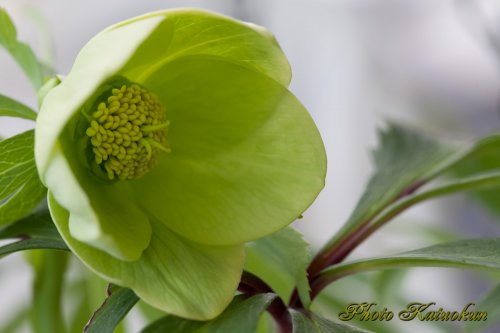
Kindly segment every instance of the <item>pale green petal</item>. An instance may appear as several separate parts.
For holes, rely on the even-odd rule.
[[[79,117],[78,112],[101,83],[105,81],[122,67],[136,49],[161,21],[161,17],[152,17],[131,26],[98,35],[81,51],[70,74],[65,80],[46,95],[37,119],[35,135],[35,158],[42,181],[52,191],[59,202],[71,212],[70,222],[72,235],[78,239],[106,251],[116,257],[126,260],[137,260],[149,243],[151,228],[144,214],[125,197],[120,197],[120,192],[115,192],[105,184],[94,185],[80,163],[80,157],[85,154],[73,132],[62,135],[65,128],[68,133]],[[63,152],[61,144],[67,147]],[[130,242],[133,235],[135,242]]]
[[[145,214],[131,202],[127,187],[116,184],[99,183],[85,174],[84,170],[76,164],[72,168],[58,147],[47,170],[45,179],[47,187],[51,189],[53,195],[64,208],[71,212],[69,219],[69,226],[73,237],[103,250],[114,256],[123,260],[137,260],[149,243],[151,235],[151,227]]]
[[[142,179],[133,182],[137,198],[148,211],[170,228],[187,238],[206,244],[219,245],[236,244],[255,239],[278,230],[295,220],[314,200],[323,186],[326,169],[326,158],[321,138],[310,116],[298,100],[281,85],[265,76],[243,67],[202,56],[182,59],[166,66],[145,83],[148,88],[159,95],[167,110],[167,117],[171,122],[168,141],[173,153],[161,155],[160,164]]]
[[[288,61],[271,33],[264,28],[254,24],[246,23],[215,13],[194,9],[175,9],[155,12],[123,22],[109,28],[108,31],[112,31],[145,19],[158,16],[167,18],[145,42],[131,60],[121,72],[130,79],[139,82],[143,82],[159,68],[178,58],[196,55],[207,55],[221,58],[227,61],[236,63],[258,71],[272,78],[287,87],[291,79],[291,70]]]
[[[104,278],[116,284],[133,289],[139,297],[151,305],[169,313],[182,317],[199,320],[211,319],[221,313],[230,302],[238,285],[243,267],[244,259],[244,251],[243,246],[222,247],[206,246],[189,241],[177,235],[160,223],[153,222],[153,233],[150,245],[139,260],[134,262],[124,262],[116,259],[96,249],[79,242],[71,236],[68,227],[69,213],[57,203],[53,196],[49,193],[49,204],[52,216],[59,231],[73,252],[89,267]]]
[[[133,53],[157,26],[161,21],[162,17],[151,17],[131,25],[95,36],[80,52],[70,73],[61,84],[49,92],[45,98],[36,122],[35,141],[35,157],[40,175],[43,182],[45,179],[45,172],[51,162],[56,145],[56,141],[68,122],[102,83],[112,76],[128,61]]]

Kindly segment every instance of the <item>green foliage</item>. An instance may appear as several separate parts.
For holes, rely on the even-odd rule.
[[[0,116],[6,116],[22,118],[32,120],[36,120],[36,116],[37,116],[36,112],[27,106],[6,96],[0,95]]]
[[[294,288],[298,287],[303,304],[307,306],[310,302],[309,291],[309,285],[306,272],[307,267],[311,258],[309,244],[305,241],[300,233],[289,227],[278,232],[250,243],[246,247],[247,253],[246,257],[245,270],[250,272],[260,277],[287,303]]]
[[[30,47],[25,43],[18,41],[16,29],[12,21],[6,11],[2,8],[0,8],[0,45],[4,47],[8,51],[25,73],[30,80],[36,91],[43,85],[43,72],[42,67]]]
[[[37,249],[46,249],[65,250],[69,250],[64,242],[55,240],[39,239],[27,239],[19,241],[0,247],[0,257],[17,252],[21,251]]]
[[[464,240],[441,244],[399,254],[375,258],[358,260],[339,264],[325,270],[320,275],[321,281],[334,281],[342,277],[352,274],[367,271],[393,268],[414,267],[445,267],[470,268],[484,270],[490,270],[494,272],[500,273],[500,238],[495,239],[484,239]]]
[[[137,302],[139,299],[132,290],[112,285],[108,286],[108,296],[101,307],[94,314],[89,323],[84,330],[85,333],[111,333],[115,332],[115,329],[121,321]]]
[[[320,317],[312,313],[306,313],[299,311],[291,310],[291,313],[293,325],[293,333],[369,333],[371,332],[349,325],[336,323]]]
[[[19,221],[15,223],[0,229],[0,240],[20,238],[21,240],[0,247],[0,257],[20,251],[39,249],[69,250],[65,243],[59,235],[53,224],[52,223],[47,209],[27,216]]]
[[[39,179],[34,160],[33,151],[33,144],[34,136],[32,130],[7,139],[0,142],[0,226],[13,222],[23,217],[36,207],[44,196],[46,191]]]
[[[368,182],[365,191],[348,220],[329,244],[334,243],[353,230],[367,222],[395,200],[417,189],[421,185],[435,176],[447,162],[454,160],[456,156],[452,148],[418,132],[412,129],[393,123],[386,130],[381,132],[379,138],[379,148],[374,152],[375,172]]]
[[[298,100],[287,90],[291,75],[289,63],[271,34],[262,28],[199,10],[176,10],[154,13],[122,22],[101,32],[83,48],[70,74],[63,80],[54,75],[43,87],[43,70],[29,46],[18,41],[15,27],[4,9],[0,9],[0,43],[14,58],[37,89],[41,116],[23,104],[0,94],[0,115],[37,120],[37,173],[33,153],[33,130],[0,142],[0,239],[22,239],[0,247],[0,256],[29,249],[71,250],[98,275],[123,287],[110,285],[108,296],[85,328],[85,332],[108,333],[120,331],[120,322],[140,299],[147,303],[144,312],[154,319],[141,333],[269,333],[271,314],[262,315],[270,307],[287,301],[300,303],[300,310],[290,306],[278,314],[270,309],[278,327],[293,325],[293,333],[368,333],[361,328],[333,322],[309,311],[311,283],[313,297],[327,285],[345,276],[368,271],[379,271],[378,275],[357,282],[371,285],[379,302],[386,297],[400,300],[394,290],[401,285],[404,271],[388,270],[411,267],[456,267],[500,272],[500,238],[455,241],[393,255],[339,263],[370,234],[405,210],[420,202],[459,191],[483,189],[476,196],[494,211],[500,213],[500,135],[489,136],[466,148],[450,145],[394,123],[380,134],[380,146],[374,153],[375,171],[350,218],[316,258],[313,269],[306,272],[311,261],[309,246],[298,232],[286,227],[312,203],[324,184],[326,159],[321,139],[310,116]],[[113,80],[126,77],[158,95],[172,124],[167,137],[172,153],[158,158],[159,164],[148,176],[127,184],[97,180],[81,157],[83,148],[79,130],[81,119]],[[35,272],[31,318],[34,332],[66,333],[61,306],[68,254],[61,251],[34,251],[29,253]],[[70,330],[79,330],[101,280],[89,278],[76,284],[86,293],[70,321]],[[499,314],[500,287],[496,288],[477,305],[492,318]],[[234,298],[245,260],[244,245],[248,240],[245,268],[263,289],[241,283],[249,289]],[[328,312],[342,307],[345,295],[328,295],[312,306]],[[46,192],[38,177],[39,173],[50,189],[49,202],[52,217],[46,208],[32,213]],[[420,188],[443,173],[455,175],[454,179],[420,192]],[[382,323],[358,323],[366,329],[385,330]],[[17,326],[27,315],[22,311],[6,329]],[[471,333],[480,326],[467,326]]]
[[[256,331],[259,319],[262,314],[276,297],[276,295],[268,293],[269,294],[260,294],[247,298],[245,295],[237,296],[221,315],[212,321],[207,322],[191,321],[173,316],[167,316],[153,323],[144,329],[141,333],[161,333],[165,332],[176,333],[253,333]]]
[[[12,224],[6,226],[0,230],[0,239],[17,238],[28,238],[45,239],[61,241],[62,242],[61,238],[51,219],[49,209],[42,209],[44,210],[37,211],[19,220]]]

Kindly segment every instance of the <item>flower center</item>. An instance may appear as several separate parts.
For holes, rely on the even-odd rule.
[[[166,147],[166,138],[169,122],[165,118],[165,110],[157,97],[140,86],[133,84],[129,86],[124,85],[119,88],[112,89],[110,95],[105,102],[101,102],[93,112],[90,124],[86,131],[86,135],[90,138],[95,163],[107,176],[111,180],[117,178],[121,180],[130,180],[139,178],[146,174],[157,162],[157,155],[160,150],[169,153],[170,149]]]

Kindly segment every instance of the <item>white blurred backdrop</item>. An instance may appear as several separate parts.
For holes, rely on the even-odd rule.
[[[96,33],[115,22],[153,10],[175,7],[204,7],[265,26],[274,33],[291,63],[294,75],[291,89],[310,111],[318,126],[325,142],[329,163],[326,187],[314,204],[295,225],[316,248],[322,245],[348,217],[363,189],[372,168],[369,153],[376,144],[376,128],[383,127],[386,119],[395,119],[436,131],[443,131],[454,138],[463,138],[492,131],[500,126],[500,78],[498,68],[500,59],[488,37],[497,34],[496,26],[500,5],[499,1],[433,0],[180,0],[106,0],[0,0],[0,6],[5,6],[17,25],[20,39],[29,43],[44,60],[52,62],[59,73],[67,74],[79,49]],[[478,208],[462,197],[441,200],[413,209],[366,243],[353,257],[380,254],[430,245],[432,240],[417,232],[419,225],[454,229],[470,238],[500,232],[500,225],[495,226]],[[414,301],[436,301],[439,305],[460,308],[486,290],[487,286],[473,280],[475,275],[435,269],[414,269],[409,275],[404,292]],[[31,272],[18,255],[0,260],[0,323],[9,311],[29,301]],[[0,49],[0,92],[36,108],[35,98],[29,83],[4,51]],[[32,122],[0,117],[0,136],[9,136],[32,127]],[[411,328],[405,323],[404,332],[440,332],[437,328],[426,326]]]

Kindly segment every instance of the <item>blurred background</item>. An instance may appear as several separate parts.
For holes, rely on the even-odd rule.
[[[17,26],[19,38],[29,43],[43,60],[53,65],[60,74],[68,73],[78,51],[93,35],[113,23],[153,10],[175,7],[202,7],[265,26],[274,33],[291,63],[294,75],[291,90],[309,110],[318,125],[326,147],[329,163],[326,188],[313,205],[295,225],[317,249],[347,220],[362,191],[372,170],[370,151],[376,146],[377,128],[384,128],[386,120],[397,120],[453,139],[466,139],[497,130],[500,124],[500,20],[500,2],[487,0],[181,0],[177,1],[159,0],[138,1],[134,0],[0,0],[0,5],[6,8]],[[425,204],[406,213],[376,235],[353,254],[352,258],[395,252],[432,244],[445,239],[468,238],[500,234],[500,219],[488,213],[467,197],[455,196]],[[384,281],[394,281],[393,295],[385,299],[382,305],[393,309],[410,302],[436,302],[439,306],[458,310],[468,303],[476,301],[492,287],[491,281],[475,273],[442,269],[414,269],[386,277]],[[24,263],[21,255],[13,255],[0,262],[0,327],[7,322],[9,313],[29,304],[32,279],[29,265]],[[27,79],[6,52],[0,49],[0,92],[36,108],[36,98]],[[375,276],[368,275],[342,281],[326,291],[340,295],[342,304],[366,301],[382,302],[375,291],[365,285]],[[381,332],[398,331],[411,332],[455,332],[461,330],[449,323],[438,325],[418,322],[402,323],[393,319]],[[0,136],[7,137],[31,128],[34,123],[10,118],[0,118]],[[135,312],[128,324],[134,333],[141,325],[140,316]],[[336,319],[338,312],[326,310],[324,314]],[[26,325],[18,332],[30,332]],[[490,332],[500,331],[498,327]]]

